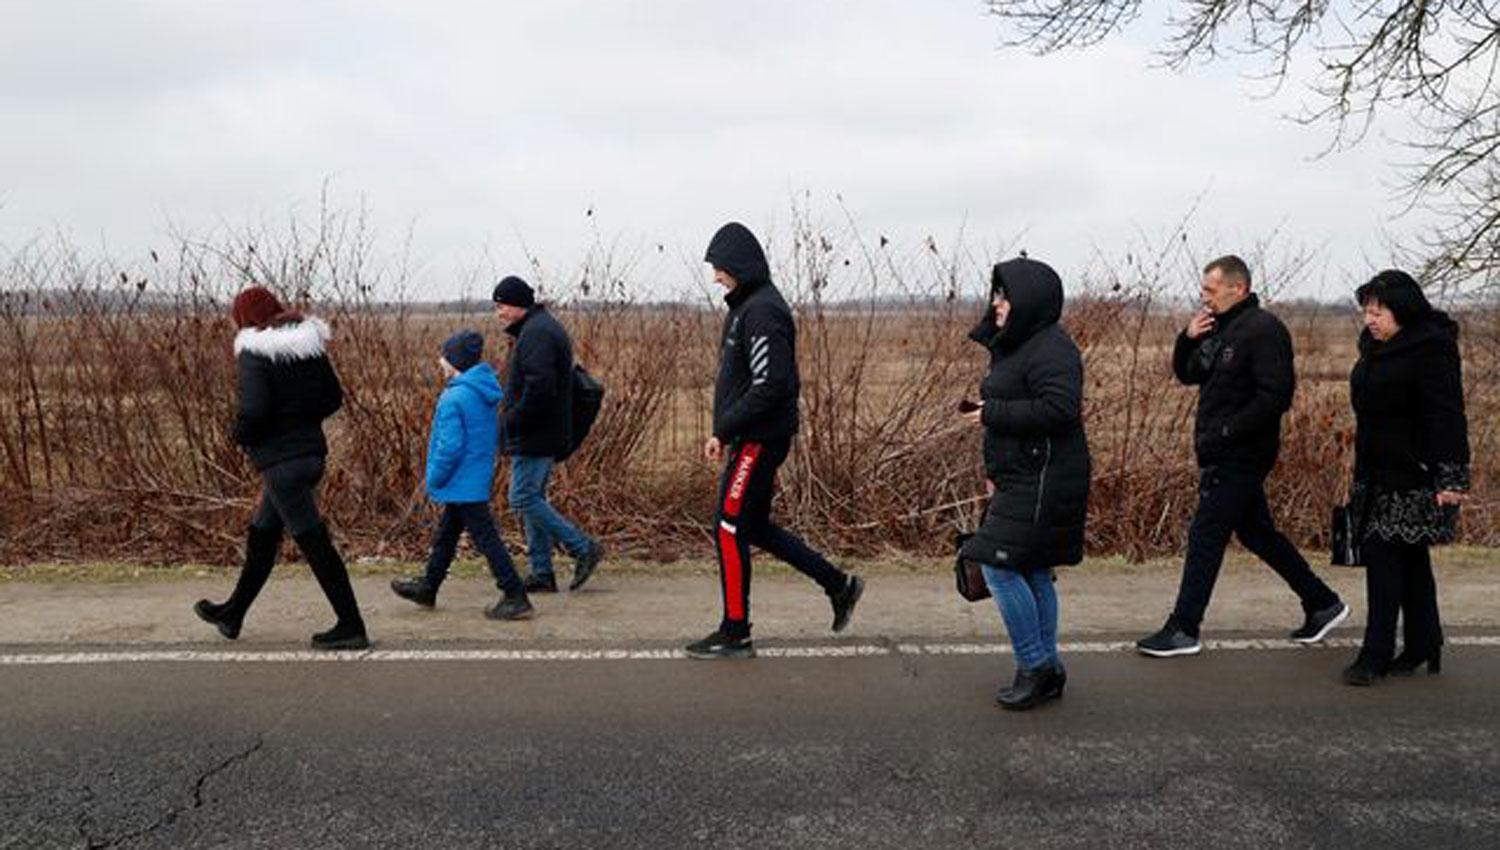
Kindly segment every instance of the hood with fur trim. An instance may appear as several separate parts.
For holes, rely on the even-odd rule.
[[[300,321],[280,326],[261,329],[250,327],[239,330],[234,341],[234,354],[248,353],[262,356],[274,361],[288,361],[314,359],[326,354],[326,344],[332,335],[331,327],[322,319],[315,317],[305,317]]]

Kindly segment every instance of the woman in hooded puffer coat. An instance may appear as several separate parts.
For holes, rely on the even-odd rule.
[[[994,266],[990,308],[970,336],[990,351],[990,370],[980,386],[982,406],[965,416],[984,427],[984,466],[993,493],[980,529],[962,545],[961,556],[983,564],[985,578],[1010,635],[1018,665],[1014,683],[997,694],[997,701],[1007,709],[1026,709],[1061,696],[1067,678],[1057,650],[1058,603],[1052,568],[1081,562],[1091,464],[1082,418],[1083,373],[1080,351],[1059,323],[1064,293],[1058,275],[1047,265],[1023,256]]]

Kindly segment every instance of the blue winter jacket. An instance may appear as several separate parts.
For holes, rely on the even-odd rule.
[[[427,458],[426,483],[430,498],[439,503],[486,502],[490,500],[498,436],[498,408],[503,396],[496,374],[489,364],[481,362],[450,380],[438,400],[432,426]]]

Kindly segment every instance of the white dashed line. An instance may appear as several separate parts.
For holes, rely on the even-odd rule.
[[[133,650],[74,652],[62,651],[0,654],[0,666],[47,666],[140,663],[334,663],[371,662],[539,662],[688,660],[682,649],[601,647],[576,649],[451,649],[367,650],[358,652],[195,650]],[[950,642],[892,643],[757,647],[760,658],[801,659],[897,656],[1009,655],[1012,649],[1005,643]],[[1284,639],[1266,638],[1205,640],[1205,651],[1283,651],[1305,649],[1304,645]],[[1061,643],[1058,650],[1064,655],[1133,652],[1134,644],[1129,641],[1078,641]],[[1472,635],[1447,638],[1447,645],[1463,647],[1500,647],[1500,635]],[[1324,640],[1312,648],[1356,648],[1360,642],[1353,637]]]

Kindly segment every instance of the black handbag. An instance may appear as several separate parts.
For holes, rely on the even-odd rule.
[[[1352,512],[1348,504],[1336,506],[1333,510],[1331,525],[1331,565],[1340,566],[1359,566],[1361,562],[1361,555],[1356,524],[1352,520]]]
[[[955,578],[956,588],[960,596],[967,601],[974,602],[990,598],[991,594],[983,574],[982,565],[978,562],[963,556],[962,549],[964,543],[973,535],[969,534],[962,534],[957,536],[955,543],[958,551],[955,563]]]
[[[1345,504],[1336,506],[1333,510],[1330,530],[1331,552],[1330,564],[1337,566],[1363,566],[1361,539],[1366,498],[1364,493],[1351,488],[1350,498]]]

